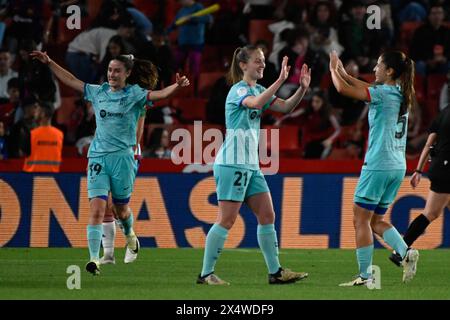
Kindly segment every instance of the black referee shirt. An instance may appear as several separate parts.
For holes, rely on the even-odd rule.
[[[450,106],[443,109],[433,122],[429,131],[429,133],[437,133],[437,139],[435,147],[435,154],[436,158],[445,159],[450,159]]]

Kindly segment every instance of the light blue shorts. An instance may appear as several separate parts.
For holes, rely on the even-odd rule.
[[[364,204],[370,206],[382,208],[386,209],[394,202],[405,175],[405,170],[393,170],[389,171],[373,170],[367,170],[363,169],[360,176],[354,198],[354,202]]]
[[[110,190],[114,203],[121,203],[120,200],[124,200],[127,204],[133,190],[133,187],[137,172],[138,165],[134,158],[134,154],[124,153],[118,154],[109,154],[104,156],[91,158],[88,159],[87,177],[88,195],[89,199],[96,197],[107,197]]]
[[[261,170],[257,170],[241,169],[237,167],[218,165],[214,165],[213,170],[216,184],[217,198],[220,201],[233,201],[242,202],[250,196],[260,193],[269,192],[269,189],[267,183]]]

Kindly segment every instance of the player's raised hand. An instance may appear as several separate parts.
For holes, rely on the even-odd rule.
[[[49,64],[51,60],[49,56],[48,56],[46,52],[36,51],[32,51],[29,55],[34,59],[36,59],[45,64]]]
[[[339,63],[339,59],[336,51],[334,49],[329,55],[330,61],[329,65],[330,71],[333,70],[337,70]]]
[[[420,183],[421,175],[420,173],[416,172],[415,171],[410,180],[410,183],[413,189],[415,189],[418,185]]]
[[[280,74],[279,76],[279,80],[284,81],[288,78],[290,69],[290,66],[288,66],[288,57],[286,56],[284,56],[282,61]]]
[[[187,77],[185,76],[180,77],[179,73],[176,73],[176,83],[181,87],[185,87],[190,85],[190,83]]]
[[[341,73],[345,74],[347,73],[341,60],[342,59],[338,59],[337,66],[337,70]]]
[[[301,67],[301,72],[299,80],[300,85],[305,89],[306,89],[309,87],[311,80],[311,69],[307,67],[309,66],[307,64],[303,64],[302,69]]]

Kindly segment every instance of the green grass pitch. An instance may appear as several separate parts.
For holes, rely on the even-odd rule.
[[[408,284],[401,283],[402,269],[394,266],[388,259],[389,251],[384,249],[376,249],[373,263],[381,268],[381,290],[370,290],[366,287],[339,288],[337,284],[350,280],[357,272],[354,250],[280,250],[280,259],[283,266],[300,271],[308,271],[309,278],[294,284],[278,286],[268,286],[265,265],[260,251],[253,249],[238,249],[224,250],[216,268],[216,273],[232,285],[225,287],[216,287],[196,285],[195,281],[201,266],[203,249],[165,249],[143,248],[136,263],[127,265],[123,263],[124,248],[116,248],[116,265],[102,266],[101,275],[94,277],[83,270],[88,254],[87,249],[62,248],[40,249],[30,249],[0,248],[0,299],[175,299],[180,300],[203,299],[243,299],[248,300],[259,299],[270,300],[283,299],[288,300],[311,299],[450,299],[450,249],[421,250],[416,278]],[[81,269],[81,290],[68,290],[65,283],[70,275],[65,271],[69,265],[78,265]]]

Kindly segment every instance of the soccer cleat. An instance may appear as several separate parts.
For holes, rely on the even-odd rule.
[[[229,285],[231,284],[221,279],[216,275],[213,273],[210,274],[202,277],[200,273],[199,275],[196,282],[197,284],[216,285]]]
[[[408,249],[406,254],[402,262],[401,263],[403,267],[403,282],[407,282],[411,281],[414,277],[417,271],[417,263],[419,259],[419,254],[418,250],[410,248],[411,249]]]
[[[138,238],[134,234],[132,235],[127,237],[127,243],[125,256],[124,261],[126,264],[134,262],[137,258],[138,253],[140,248],[140,244]]]
[[[284,284],[293,283],[300,280],[305,278],[308,277],[308,273],[302,272],[296,272],[292,271],[289,269],[284,269],[280,268],[278,272],[274,274],[269,274],[269,284]]]
[[[113,256],[104,256],[100,258],[99,264],[102,265],[111,264],[115,264],[115,257]]]
[[[369,279],[366,279],[360,276],[357,276],[355,279],[349,282],[339,284],[340,287],[344,287],[359,286],[367,285],[369,283]]]
[[[94,260],[87,262],[85,269],[86,267],[86,271],[94,275],[99,275],[100,273],[100,267],[99,261]]]
[[[396,252],[394,250],[390,256],[389,255],[389,260],[399,267],[401,266],[402,260],[401,256]]]

